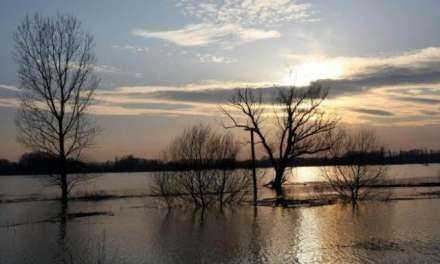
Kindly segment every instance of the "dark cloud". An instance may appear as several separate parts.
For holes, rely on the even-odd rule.
[[[173,90],[161,91],[153,92],[148,94],[144,94],[145,98],[150,98],[165,99],[179,101],[185,101],[207,103],[225,103],[236,94],[239,89],[248,88],[252,89],[256,92],[261,93],[263,100],[267,102],[271,102],[277,94],[277,89],[287,89],[287,86],[272,86],[270,87],[261,87],[257,88],[247,87],[242,87],[231,89],[224,89],[220,88],[216,89],[211,89],[192,91],[183,91]],[[334,92],[331,88],[328,93],[332,94]],[[142,96],[141,94],[136,96]]]
[[[426,98],[414,96],[413,97],[405,96],[393,96],[393,98],[398,100],[401,101],[416,103],[421,104],[426,104],[431,105],[440,104],[440,99],[432,98]]]
[[[159,98],[164,98],[172,100],[183,101],[205,102],[208,103],[219,103],[225,101],[233,95],[236,89],[207,89],[209,90],[189,91],[181,91],[175,90],[154,92],[148,95],[148,97]]]
[[[191,105],[181,104],[175,104],[169,103],[171,104],[155,103],[125,103],[116,105],[129,109],[153,109],[170,110],[174,110],[189,109],[193,107]]]
[[[218,89],[211,89],[192,91],[181,91],[175,90],[152,92],[148,97],[160,98],[164,98],[172,100],[181,101],[188,101],[210,103],[223,103],[230,99],[234,95],[236,94],[237,90],[244,87],[240,87],[233,89],[223,89],[219,87]],[[264,87],[262,88],[252,88],[261,92],[263,97],[267,100],[270,100],[276,93],[276,89],[282,89],[286,87],[277,87],[279,88],[271,87]]]
[[[423,87],[406,87],[404,88],[397,88],[389,89],[388,91],[398,94],[402,95],[411,96],[440,96],[440,90],[439,88]]]
[[[343,95],[358,94],[376,88],[387,86],[412,85],[423,84],[431,84],[440,83],[440,62],[434,62],[421,64],[414,66],[412,65],[407,67],[388,65],[371,66],[366,68],[364,72],[344,79],[325,79],[314,82],[314,84],[318,84],[330,90],[329,97],[334,98]],[[161,91],[155,92],[148,95],[157,98],[161,98],[186,101],[216,103],[223,102],[229,98],[234,94],[236,89],[223,89],[220,87],[217,89],[213,89],[193,91],[181,91],[177,90]],[[273,95],[275,91],[273,86],[272,87],[258,88],[267,96]],[[432,94],[439,94],[438,89],[430,88],[425,88],[424,92]]]
[[[385,117],[390,116],[394,116],[394,113],[387,111],[377,109],[361,108],[350,108],[351,111],[364,114],[372,115],[377,116],[381,116]]]
[[[345,79],[331,80],[320,80],[315,82],[327,87],[331,88],[331,96],[338,96],[348,94],[358,93],[366,91],[376,87],[418,84],[429,84],[440,83],[440,61],[437,65],[430,65],[435,68],[425,67],[419,67],[415,68],[411,67],[398,67],[389,65],[385,66],[371,67],[367,68],[366,73],[358,74]]]
[[[419,111],[419,112],[425,115],[432,116],[438,116],[440,115],[440,111],[423,110],[421,110]]]

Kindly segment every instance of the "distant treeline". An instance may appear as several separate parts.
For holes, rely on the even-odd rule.
[[[293,165],[300,166],[313,166],[336,165],[351,164],[355,162],[361,162],[367,164],[416,164],[440,163],[440,150],[413,149],[415,150],[387,151],[380,151],[368,153],[347,153],[340,157],[315,157],[301,158],[297,159]],[[116,158],[112,161],[100,162],[85,162],[73,159],[69,159],[67,163],[67,169],[69,173],[92,173],[115,172],[137,172],[150,171],[183,170],[194,169],[191,165],[184,162],[176,163],[177,162],[170,163],[159,160],[139,158],[132,155],[128,155],[120,158]],[[0,175],[50,174],[58,171],[56,159],[44,153],[38,152],[24,153],[18,162],[13,162],[6,159],[0,159]],[[222,160],[224,161],[214,161],[208,162],[206,166],[210,168],[225,168],[229,169],[242,168],[247,168],[251,166],[251,160],[235,161]],[[257,167],[263,168],[271,166],[269,161],[264,157],[256,162]]]

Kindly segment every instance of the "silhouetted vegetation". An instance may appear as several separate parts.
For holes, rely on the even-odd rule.
[[[240,202],[249,194],[251,175],[247,170],[235,170],[235,162],[239,149],[239,145],[230,134],[222,135],[213,131],[209,126],[198,125],[185,130],[182,135],[173,140],[165,154],[165,159],[175,164],[180,164],[189,169],[177,171],[159,172],[154,176],[153,181],[150,187],[152,194],[157,196],[164,200],[167,206],[171,207],[177,203],[190,204],[196,207],[206,208],[216,204],[221,206]]]
[[[93,94],[98,85],[98,80],[93,71],[96,61],[93,51],[93,37],[81,30],[81,23],[75,17],[64,15],[59,15],[54,18],[46,17],[37,14],[32,17],[27,16],[18,27],[14,35],[15,47],[14,55],[18,65],[18,78],[20,82],[21,95],[21,103],[16,119],[18,131],[18,140],[26,147],[36,151],[43,152],[57,160],[56,164],[50,164],[53,173],[48,174],[50,184],[59,186],[63,203],[67,203],[69,190],[72,186],[71,183],[77,180],[78,176],[73,179],[68,179],[67,166],[67,160],[71,158],[78,159],[82,151],[91,145],[97,129],[93,121],[87,115],[87,110],[93,102]]]
[[[110,161],[100,162],[87,162],[71,159],[67,160],[67,169],[69,173],[96,173],[119,172],[142,172],[165,171],[172,171],[189,169],[188,165],[163,160],[147,159],[127,155]],[[388,165],[399,164],[419,164],[440,163],[440,151],[434,150],[418,149],[410,150],[390,151],[380,150],[362,154],[367,158],[364,159],[365,164],[375,165],[380,164]],[[0,159],[0,175],[21,175],[44,174],[51,173],[52,166],[47,166],[48,161],[39,162],[37,157],[36,161],[23,163],[19,161],[15,162],[4,159]],[[352,163],[352,156],[349,152],[339,157],[332,157],[328,156],[301,158],[296,159],[295,166],[328,166],[348,164]],[[239,169],[241,168],[246,169],[250,168],[252,164],[252,160],[236,160],[234,163],[235,168]],[[263,158],[256,162],[258,168],[270,168],[271,164],[269,160]],[[220,162],[216,162],[215,166],[219,167],[224,165]],[[33,153],[27,153],[23,154],[33,156]]]
[[[133,172],[147,170],[159,170],[162,166],[163,162],[162,162],[158,160],[149,160],[135,157],[132,155],[128,155],[120,158],[116,158],[113,162],[109,162],[106,164],[110,169],[111,167],[111,171],[120,172]]]
[[[336,144],[330,150],[330,156],[335,157],[345,156],[350,159],[350,164],[337,165],[323,168],[323,175],[332,190],[337,193],[338,197],[344,201],[348,201],[355,205],[358,201],[368,199],[378,195],[378,190],[369,187],[381,184],[384,184],[387,167],[383,165],[370,165],[367,163],[369,159],[368,153],[382,153],[384,148],[379,146],[375,133],[371,130],[362,129],[351,133],[345,131],[341,131]]]
[[[38,152],[33,152],[25,153],[21,156],[18,162],[11,162],[4,159],[0,161],[0,173],[4,175],[9,174],[13,175],[16,174],[21,174],[25,175],[32,174],[38,175],[39,174],[55,174],[58,170],[58,159],[48,153],[36,151]],[[66,160],[66,171],[69,173],[86,173],[88,165],[85,163],[75,159],[71,158]]]
[[[327,97],[328,91],[316,85],[305,88],[292,87],[284,89],[278,89],[274,97],[270,101],[264,100],[263,95],[250,89],[238,90],[237,94],[231,99],[228,105],[222,108],[224,113],[232,123],[229,127],[240,128],[254,131],[258,138],[269,161],[275,172],[275,177],[270,184],[276,191],[278,197],[281,201],[283,196],[282,186],[285,181],[285,169],[289,166],[296,166],[296,160],[302,156],[318,154],[330,149],[334,143],[330,139],[333,130],[337,124],[337,120],[327,115],[321,106]],[[272,104],[272,111],[269,113],[267,104]]]
[[[22,168],[20,168],[17,162],[12,162],[6,159],[0,159],[0,175],[17,174],[19,174],[21,171],[22,173]]]

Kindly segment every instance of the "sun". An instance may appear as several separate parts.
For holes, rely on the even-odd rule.
[[[312,82],[317,80],[324,79],[335,79],[341,77],[343,74],[343,67],[341,63],[336,61],[326,60],[314,60],[301,63],[297,66],[290,69],[288,73],[283,77],[282,82],[283,85],[308,86]]]

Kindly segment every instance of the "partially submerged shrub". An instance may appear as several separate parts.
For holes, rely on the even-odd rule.
[[[251,178],[249,172],[245,170],[235,170],[235,164],[237,155],[239,151],[239,145],[230,134],[223,135],[215,132],[208,126],[198,125],[185,130],[183,134],[175,139],[171,144],[165,154],[168,163],[176,164],[176,167],[180,170],[164,172],[158,172],[154,175],[151,190],[152,194],[161,198],[169,208],[177,204],[191,204],[197,207],[207,208],[213,205],[217,205],[221,206],[240,202],[247,196]]]
[[[371,188],[378,185],[384,185],[387,167],[383,165],[370,165],[369,154],[378,152],[382,149],[378,143],[375,133],[371,130],[364,130],[351,133],[341,132],[338,142],[331,151],[334,159],[344,156],[350,160],[345,164],[337,165],[324,168],[324,177],[329,185],[341,200],[355,204],[360,200],[371,199],[381,199],[385,192],[381,192],[376,188]]]

